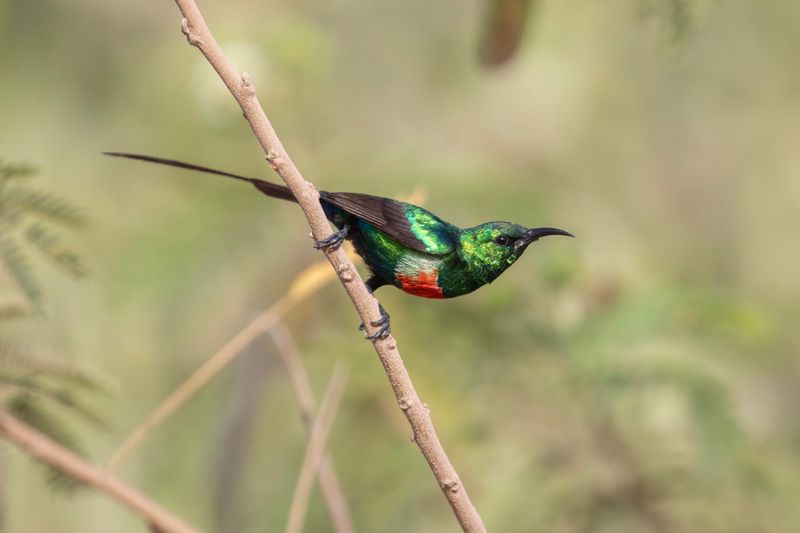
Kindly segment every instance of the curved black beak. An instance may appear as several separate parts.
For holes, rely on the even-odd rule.
[[[541,238],[546,236],[559,235],[571,237],[575,237],[571,233],[557,228],[543,227],[541,228],[531,228],[526,230],[521,238],[518,239],[515,244],[516,247],[525,247]]]

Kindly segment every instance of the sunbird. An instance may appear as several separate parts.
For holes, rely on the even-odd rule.
[[[328,220],[339,230],[329,237],[317,242],[315,248],[335,249],[345,240],[351,241],[357,254],[362,257],[371,274],[365,283],[371,293],[384,285],[392,285],[411,295],[429,298],[451,298],[470,293],[494,280],[519,259],[530,244],[543,237],[553,235],[574,236],[565,230],[549,227],[529,228],[505,221],[491,221],[469,228],[461,228],[445,221],[424,208],[394,199],[360,193],[320,191],[320,202]],[[105,152],[105,155],[127,158],[213,174],[247,182],[267,196],[296,203],[296,199],[287,186],[180,161],[151,156],[117,152]],[[367,339],[385,338],[390,332],[389,314],[380,306],[381,319],[371,324],[379,329]]]

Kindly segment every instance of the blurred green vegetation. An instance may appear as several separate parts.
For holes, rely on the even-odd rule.
[[[252,76],[262,102],[293,158],[318,188],[399,196],[422,184],[430,191],[426,206],[453,223],[469,225],[493,218],[564,228],[579,239],[542,241],[493,285],[453,302],[415,299],[388,288],[379,292],[418,390],[432,411],[441,438],[491,531],[704,532],[800,531],[800,452],[798,330],[800,187],[797,142],[800,137],[800,4],[793,2],[699,1],[537,2],[535,26],[512,61],[488,73],[477,60],[484,3],[414,2],[247,2],[202,4],[206,19],[233,61]],[[93,273],[80,283],[42,268],[46,318],[0,322],[0,335],[10,343],[59,347],[78,366],[112,376],[120,383],[119,395],[94,401],[112,422],[109,433],[83,435],[87,453],[100,463],[158,402],[245,323],[282,295],[296,271],[317,258],[297,206],[271,201],[225,180],[100,157],[103,150],[124,150],[173,157],[272,179],[251,133],[216,75],[179,32],[179,17],[173,3],[128,4],[83,1],[0,2],[0,157],[36,164],[45,188],[86,208],[93,223],[69,239]],[[201,528],[232,532],[282,529],[306,439],[286,379],[265,338],[157,431],[123,468],[123,477]],[[332,285],[290,315],[288,322],[319,391],[339,359],[352,363],[352,376],[331,436],[331,450],[359,531],[456,532],[455,522],[414,445],[369,343],[359,340],[357,318],[341,289]],[[8,531],[142,531],[138,519],[95,492],[68,499],[44,491],[27,458],[11,451],[5,480]],[[330,531],[327,513],[317,492],[306,531]],[[231,444],[231,420],[247,415],[251,425]],[[223,499],[219,484],[234,479],[236,499]]]
[[[44,297],[30,258],[32,249],[73,277],[83,277],[87,272],[76,252],[63,245],[53,227],[83,227],[85,220],[81,212],[66,201],[32,184],[35,169],[28,164],[8,163],[0,160],[0,269],[3,290],[0,294],[0,323],[27,318],[41,317],[44,309]],[[75,451],[82,451],[81,440],[70,427],[69,419],[75,415],[97,426],[104,426],[105,422],[94,406],[98,401],[94,394],[108,391],[102,379],[41,347],[10,342],[0,334],[0,406],[31,426],[43,432],[59,443]],[[51,487],[69,491],[77,486],[77,482],[60,471],[50,468],[48,477]],[[0,499],[0,525],[5,523],[5,500]]]

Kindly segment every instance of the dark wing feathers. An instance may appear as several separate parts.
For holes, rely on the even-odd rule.
[[[322,191],[320,195],[321,199],[369,223],[379,230],[406,246],[414,250],[435,255],[441,255],[441,251],[433,247],[430,242],[425,242],[414,233],[407,209],[408,205],[388,198],[359,193],[332,193]],[[441,230],[446,230],[444,223],[436,219],[436,223],[442,226]]]
[[[389,223],[384,213],[385,209],[384,207],[388,199],[381,197],[366,194],[356,193],[333,193],[322,191],[320,194],[321,199],[357,217],[367,221],[374,226],[381,229]]]

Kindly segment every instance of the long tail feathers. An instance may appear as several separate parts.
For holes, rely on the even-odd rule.
[[[119,152],[103,152],[103,155],[125,158],[191,170],[211,174],[217,175],[248,182],[255,186],[259,191],[268,196],[293,202],[297,202],[288,187],[255,178],[248,177],[180,161],[151,156]]]

